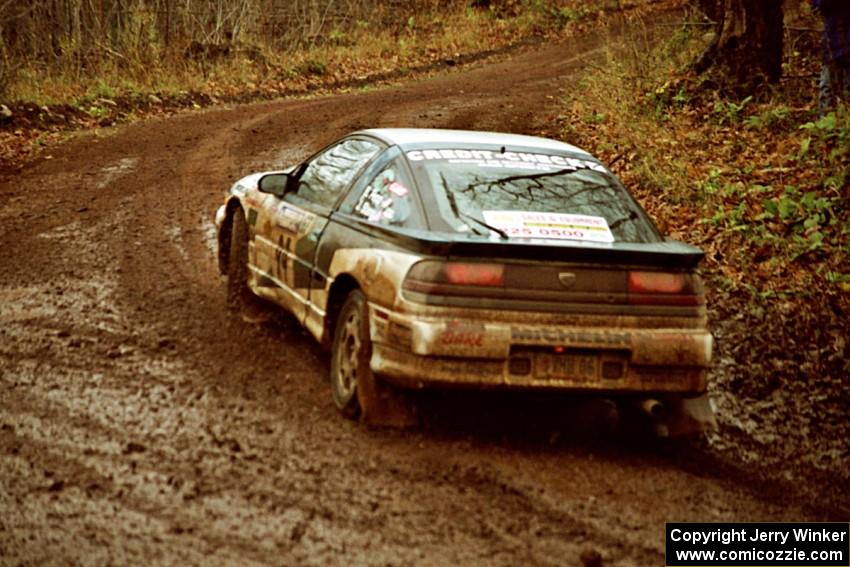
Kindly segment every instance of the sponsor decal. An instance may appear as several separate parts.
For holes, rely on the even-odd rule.
[[[316,215],[306,212],[285,203],[282,203],[278,208],[276,218],[277,225],[283,229],[300,235],[306,233],[309,229]]]
[[[410,206],[408,199],[410,192],[406,186],[396,180],[396,172],[392,169],[387,169],[379,175],[377,179],[364,191],[354,208],[355,212],[373,222],[396,224],[401,223],[410,216]]]
[[[485,328],[483,325],[475,325],[466,323],[452,322],[447,325],[446,329],[440,336],[440,343],[444,345],[461,346],[478,347],[483,346],[484,342]]]
[[[610,243],[615,241],[605,218],[596,216],[558,213],[493,210],[482,212],[486,222],[502,230],[512,237],[525,238],[571,239],[591,242]]]
[[[287,252],[291,244],[291,239],[280,236],[274,249],[274,254],[275,262],[272,270],[274,274],[280,281],[291,285],[287,277],[290,271],[289,266],[289,255]]]
[[[409,150],[406,155],[409,160],[414,162],[443,160],[450,163],[475,165],[479,167],[498,168],[527,169],[547,171],[562,169],[576,170],[581,169],[588,169],[605,173],[605,167],[595,161],[559,155],[543,154],[523,152],[500,152],[485,150],[448,149]]]
[[[396,182],[392,182],[387,187],[390,192],[395,195],[399,197],[403,197],[407,195],[409,191],[407,187],[406,187],[400,183]]]
[[[258,211],[254,208],[250,208],[248,211],[247,220],[247,224],[251,226],[255,226],[258,215]]]
[[[611,347],[620,346],[628,347],[631,343],[631,335],[627,333],[589,333],[581,331],[531,327],[511,327],[511,342],[525,344],[564,344],[586,346],[586,345]]]
[[[440,342],[444,345],[455,345],[479,347],[483,345],[484,338],[482,333],[470,333],[459,331],[445,331],[441,337]]]

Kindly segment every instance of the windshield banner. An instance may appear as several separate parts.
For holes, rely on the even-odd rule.
[[[485,221],[489,224],[506,232],[510,237],[519,238],[533,238],[566,239],[605,243],[614,243],[614,237],[605,218],[596,216],[556,213],[494,210],[482,211]]]
[[[606,173],[605,167],[595,161],[564,156],[510,151],[501,152],[486,150],[445,149],[409,150],[406,155],[411,162],[442,160],[452,164],[466,164],[481,167],[516,169],[527,169],[543,171],[549,171],[555,169],[573,170],[586,169]]]

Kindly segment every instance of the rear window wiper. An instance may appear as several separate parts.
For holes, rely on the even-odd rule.
[[[633,209],[625,216],[620,218],[613,222],[609,225],[609,229],[613,231],[615,228],[619,227],[623,223],[635,220],[639,218],[639,215]]]
[[[497,233],[502,239],[509,239],[509,235],[504,230],[494,226],[472,215],[459,211],[455,211],[458,217],[462,218],[466,220],[471,220],[493,232]]]
[[[509,235],[503,230],[496,227],[492,226],[484,221],[466,213],[460,211],[454,194],[448,186],[448,182],[441,173],[441,179],[446,196],[453,214],[457,217],[462,219],[471,220],[493,232],[499,234],[501,238],[508,239]]]

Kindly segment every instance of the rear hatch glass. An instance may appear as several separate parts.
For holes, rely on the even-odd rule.
[[[419,185],[433,201],[428,207],[431,226],[437,230],[486,235],[491,237],[583,241],[597,243],[654,243],[663,241],[656,228],[633,198],[604,166],[586,156],[510,151],[452,148],[408,150],[407,157]]]

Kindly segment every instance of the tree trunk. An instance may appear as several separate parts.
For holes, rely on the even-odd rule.
[[[797,22],[801,17],[804,0],[784,0],[784,5],[783,9],[784,13],[784,22],[787,24]]]
[[[783,32],[783,17],[782,2],[775,0],[722,0],[722,7],[719,20],[720,32],[695,66],[699,73],[707,73],[709,78],[721,88],[742,94],[753,92],[766,83],[776,83],[782,74]]]

